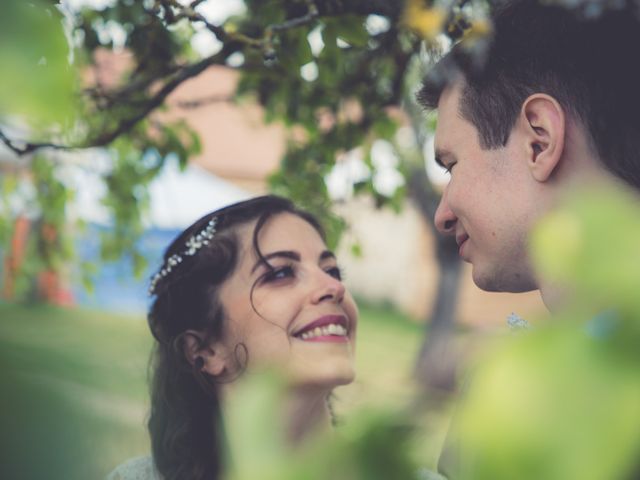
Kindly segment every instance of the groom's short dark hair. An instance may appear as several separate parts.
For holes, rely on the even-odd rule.
[[[583,125],[603,165],[613,173],[640,190],[640,8],[634,0],[623,1],[618,9],[607,8],[594,2],[585,2],[585,7],[570,9],[534,0],[511,0],[498,3],[492,10],[493,34],[485,45],[477,44],[469,48],[461,41],[427,75],[417,96],[421,104],[428,108],[436,108],[442,91],[458,79],[464,83],[459,107],[461,115],[476,127],[482,147],[486,150],[505,146],[524,100],[533,93],[546,93],[554,97],[572,117]]]

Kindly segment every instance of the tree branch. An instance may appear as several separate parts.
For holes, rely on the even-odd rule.
[[[273,24],[266,27],[262,38],[253,38],[237,32],[229,32],[222,26],[213,24],[194,9],[200,2],[196,1],[187,6],[181,4],[174,0],[166,0],[162,3],[167,3],[181,13],[164,19],[169,23],[174,23],[184,18],[195,23],[203,23],[207,29],[213,33],[220,42],[236,41],[254,48],[265,49],[271,45],[273,33],[279,32],[295,28],[312,23],[320,17],[328,17],[349,14],[361,15],[365,16],[373,14],[385,16],[395,20],[399,17],[404,7],[404,1],[400,0],[391,2],[387,0],[306,0],[307,8],[307,13],[301,16],[293,18],[279,24]]]
[[[194,109],[211,104],[216,103],[225,103],[233,101],[231,97],[224,95],[211,95],[213,96],[198,98],[200,99],[179,101],[174,104],[179,108],[186,109]]]
[[[194,64],[188,65],[182,69],[169,81],[134,115],[121,121],[119,125],[113,130],[100,135],[86,142],[85,147],[93,146],[97,147],[106,145],[133,127],[155,109],[162,105],[167,96],[177,88],[181,84],[188,79],[197,76],[207,68],[212,65],[220,63],[228,56],[229,52],[224,49],[222,51],[214,55],[208,57]]]
[[[399,18],[404,8],[405,0],[397,0],[393,1],[385,0],[312,0],[318,9],[319,16],[334,16],[346,14],[365,15],[369,15],[373,14],[388,17],[393,20]]]
[[[12,140],[0,130],[0,140],[11,150],[20,156],[45,148],[68,150],[82,148],[105,146],[130,129],[163,103],[167,96],[186,80],[197,75],[211,65],[223,63],[230,53],[239,49],[241,45],[259,49],[266,53],[272,49],[273,34],[309,24],[324,16],[335,16],[347,14],[365,15],[374,14],[386,16],[392,19],[398,19],[403,9],[405,1],[369,0],[306,0],[307,13],[281,23],[267,26],[262,38],[253,38],[238,32],[229,32],[222,26],[213,24],[195,9],[204,0],[194,0],[186,6],[174,0],[158,0],[155,7],[164,9],[166,22],[172,24],[184,19],[197,23],[203,23],[223,44],[222,51],[199,62],[182,67],[178,67],[177,71],[169,72],[167,77],[172,77],[148,101],[144,101],[136,112],[128,118],[121,119],[115,128],[88,139],[77,145],[65,145],[48,142],[33,142]],[[88,91],[95,103],[103,108],[112,106],[124,100],[131,106],[133,102],[126,99],[127,95],[148,88],[158,78],[145,78],[127,85],[118,91],[112,92],[102,92],[100,88]],[[182,102],[181,108],[193,108],[212,101],[221,101],[217,97],[204,101]]]
[[[84,148],[106,146],[118,137],[128,131],[155,109],[162,105],[169,94],[185,81],[198,75],[211,65],[222,63],[229,54],[229,50],[223,50],[196,63],[185,66],[174,75],[172,79],[168,80],[161,89],[145,102],[135,114],[120,121],[115,128],[91,137],[77,145],[66,145],[49,142],[20,142],[9,138],[0,129],[0,140],[11,150],[20,157],[40,149],[49,148],[61,150],[70,150]]]
[[[111,90],[107,90],[99,84],[95,87],[86,88],[83,92],[95,101],[96,105],[100,108],[110,108],[113,104],[124,101],[128,95],[143,91],[150,87],[153,83],[157,82],[162,79],[173,75],[187,67],[187,65],[179,65],[177,64],[167,68],[167,70],[158,76],[149,76],[133,79],[117,89]],[[99,78],[98,73],[95,77]]]
[[[277,32],[282,31],[311,23],[317,19],[319,15],[318,9],[312,0],[307,0],[308,12],[303,16],[294,18],[279,24],[270,25],[267,29],[267,36],[273,32]]]
[[[77,147],[46,142],[39,143],[37,142],[22,141],[8,138],[4,132],[0,128],[0,141],[18,156],[22,156],[43,148],[49,148],[61,150],[71,150],[79,147]]]
[[[165,3],[174,8],[179,12],[177,15],[165,16],[164,20],[169,24],[173,24],[185,19],[193,23],[203,23],[207,29],[213,33],[220,42],[226,43],[232,41],[236,41],[254,48],[262,48],[263,44],[263,39],[258,39],[252,38],[237,32],[229,32],[222,26],[216,25],[211,23],[201,14],[194,9],[200,2],[193,2],[189,5],[183,5],[174,0],[165,0]]]

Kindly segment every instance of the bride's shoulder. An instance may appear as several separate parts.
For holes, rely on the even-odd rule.
[[[151,456],[144,456],[130,459],[118,466],[107,476],[105,480],[162,480],[155,467]]]

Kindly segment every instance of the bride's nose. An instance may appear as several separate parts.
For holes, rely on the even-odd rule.
[[[337,303],[339,303],[344,299],[345,289],[343,282],[323,270],[321,270],[314,276],[315,280],[315,284],[313,288],[312,297],[312,303],[320,303],[324,301],[331,301]]]

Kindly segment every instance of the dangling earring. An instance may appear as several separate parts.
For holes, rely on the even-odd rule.
[[[333,396],[334,398],[333,392],[330,392],[325,398],[325,403],[330,417],[331,425],[334,427],[338,426],[338,419],[334,411],[332,402]]]

